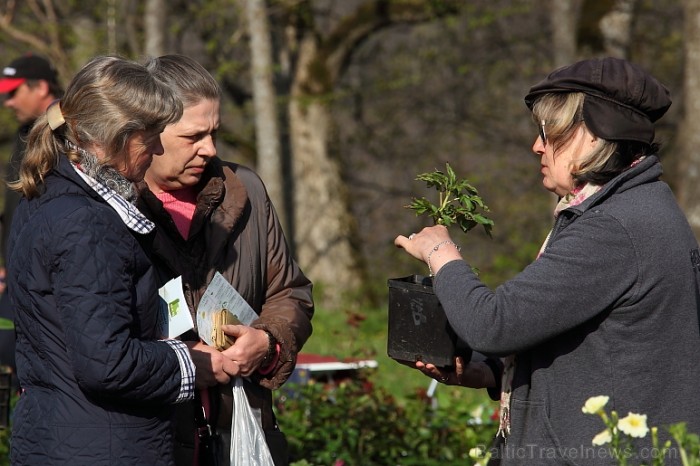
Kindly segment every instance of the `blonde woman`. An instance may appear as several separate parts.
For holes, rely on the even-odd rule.
[[[63,98],[50,106],[31,131],[19,179],[12,186],[24,196],[15,213],[10,237],[8,268],[9,289],[16,316],[18,377],[23,390],[14,413],[10,460],[17,465],[172,465],[171,405],[193,399],[194,367],[186,345],[177,341],[159,341],[157,285],[154,270],[143,246],[149,243],[154,226],[130,203],[135,199],[134,181],[142,180],[154,154],[163,152],[159,136],[164,127],[181,116],[182,106],[169,89],[157,81],[142,65],[114,57],[97,57],[82,68],[68,86]]]
[[[630,412],[647,414],[649,425],[662,426],[685,420],[691,433],[700,430],[700,405],[697,401],[697,383],[700,378],[700,294],[700,254],[695,237],[669,186],[662,179],[654,124],[672,104],[668,90],[641,67],[621,59],[605,58],[582,61],[554,71],[531,89],[525,99],[539,133],[532,147],[544,187],[561,198],[554,212],[554,226],[533,263],[515,277],[491,291],[473,273],[443,227],[430,227],[411,237],[398,236],[394,243],[418,259],[429,261],[435,273],[434,288],[455,331],[472,349],[493,356],[485,362],[458,361],[455,372],[417,363],[417,368],[430,376],[450,384],[487,388],[500,402],[500,447],[491,453],[505,465],[618,464],[606,448],[592,448],[592,439],[603,429],[599,418],[581,412],[589,396],[609,395],[611,407],[623,416]],[[669,436],[660,429],[661,445]]]

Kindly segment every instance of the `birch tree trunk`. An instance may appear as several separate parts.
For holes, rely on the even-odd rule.
[[[684,14],[684,54],[685,58],[684,79],[684,100],[683,104],[685,112],[679,129],[677,142],[680,158],[680,172],[682,176],[679,185],[679,200],[697,237],[700,238],[700,133],[697,129],[697,123],[700,119],[700,3],[696,0],[683,0]]]
[[[619,58],[627,58],[630,46],[632,26],[637,0],[616,0],[612,8],[606,15],[601,18],[600,25],[600,30],[603,37],[603,42],[606,55]]]
[[[552,42],[553,62],[554,68],[558,68],[562,66],[567,65],[575,61],[577,54],[577,38],[576,33],[579,14],[582,0],[552,0],[550,6],[550,22],[552,30]]]
[[[278,115],[273,77],[273,56],[270,31],[265,0],[245,0],[245,4],[250,40],[250,48],[252,64],[252,89],[255,114],[255,125],[257,156],[257,171],[265,183],[269,194],[287,234],[292,234],[287,218],[283,200],[283,186],[280,138],[278,126]]]
[[[144,21],[145,23],[145,42],[144,53],[148,56],[153,57],[157,57],[165,54],[165,35],[167,11],[166,7],[165,0],[146,0]]]

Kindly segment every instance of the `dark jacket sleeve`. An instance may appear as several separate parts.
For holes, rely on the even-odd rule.
[[[487,354],[503,356],[526,350],[578,326],[616,305],[622,305],[636,298],[634,286],[638,273],[638,257],[626,231],[614,217],[599,213],[577,221],[563,231],[541,256],[518,275],[492,291],[475,276],[468,264],[462,261],[452,261],[441,268],[435,279],[435,291],[456,333],[474,350]]]
[[[175,401],[180,390],[180,371],[177,356],[166,343],[153,340],[156,335],[151,332],[151,338],[142,338],[153,325],[150,314],[140,315],[133,310],[150,306],[155,316],[157,309],[157,293],[155,289],[140,289],[144,285],[156,285],[153,280],[140,280],[144,274],[153,273],[149,263],[139,265],[138,259],[140,248],[135,239],[123,226],[115,223],[116,214],[107,215],[86,207],[77,209],[65,218],[54,231],[52,272],[56,305],[65,337],[66,352],[77,382],[85,392],[104,397],[142,403]]]

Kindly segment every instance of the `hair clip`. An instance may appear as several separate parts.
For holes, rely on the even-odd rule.
[[[47,118],[48,124],[53,132],[54,131],[65,123],[65,120],[61,111],[60,104],[60,99],[55,99],[49,106],[46,111]]]

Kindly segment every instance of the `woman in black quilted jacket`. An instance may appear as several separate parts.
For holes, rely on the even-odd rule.
[[[16,317],[18,378],[23,389],[14,414],[11,448],[12,465],[172,465],[171,405],[193,398],[194,367],[185,344],[174,340],[162,341],[158,317],[159,301],[154,270],[144,250],[154,227],[131,203],[134,198],[133,182],[142,179],[154,153],[163,153],[159,135],[167,124],[180,119],[181,103],[141,65],[115,57],[95,57],[75,77],[61,100],[52,104],[30,133],[27,153],[14,188],[23,195],[12,224],[9,247],[8,276]]]

